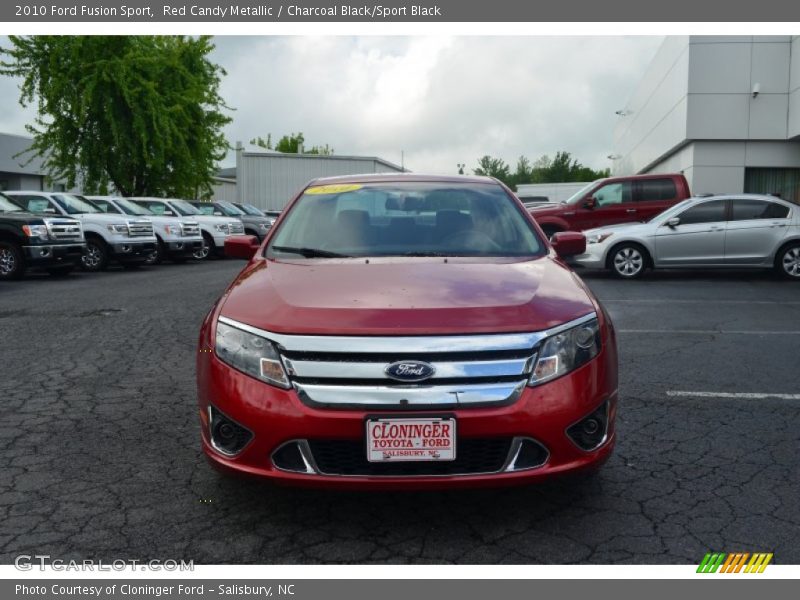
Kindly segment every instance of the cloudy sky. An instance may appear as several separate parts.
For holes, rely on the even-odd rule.
[[[570,151],[583,163],[596,168],[609,167],[615,111],[624,106],[661,42],[661,37],[277,37],[217,37],[214,59],[228,71],[221,93],[231,107],[233,120],[226,132],[231,144],[272,133],[274,140],[286,133],[303,131],[307,146],[328,144],[340,155],[372,155],[400,164],[402,151],[406,167],[418,172],[453,173],[462,162],[471,170],[484,153],[500,157],[513,165],[521,153],[533,159],[562,150]],[[0,77],[0,96],[3,100],[0,131],[22,134],[33,113],[18,106],[17,81]]]

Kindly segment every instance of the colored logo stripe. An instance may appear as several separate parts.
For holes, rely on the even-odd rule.
[[[750,553],[707,553],[696,570],[697,573],[736,573],[762,573],[773,558],[773,553],[755,553],[751,555]]]

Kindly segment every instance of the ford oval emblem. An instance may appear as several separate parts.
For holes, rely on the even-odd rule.
[[[386,367],[385,372],[387,376],[398,381],[411,382],[418,382],[431,378],[435,373],[435,367],[428,363],[419,361],[399,361],[391,364]]]

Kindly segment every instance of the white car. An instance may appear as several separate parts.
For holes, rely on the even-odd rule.
[[[188,217],[199,223],[203,240],[203,246],[192,255],[197,259],[205,260],[213,253],[219,256],[223,256],[225,239],[231,235],[244,235],[244,226],[240,220],[227,217],[204,215],[190,203],[181,199],[173,199],[151,198],[142,197],[129,199],[159,215]]]
[[[138,267],[145,263],[155,250],[156,240],[152,223],[144,218],[125,215],[107,214],[78,195],[56,192],[26,191],[10,191],[5,193],[29,211],[34,213],[76,218],[81,221],[86,240],[87,248],[82,260],[82,267],[88,271],[102,271],[112,259],[119,261],[126,269]]]
[[[589,268],[608,269],[621,278],[630,279],[640,277],[647,268],[750,268],[773,269],[789,279],[800,280],[800,206],[772,196],[749,194],[731,194],[687,199],[644,223],[608,226],[584,231],[587,241],[586,253],[573,258],[576,264]]]
[[[87,196],[89,200],[104,212],[111,214],[118,214],[143,217],[152,222],[157,240],[156,249],[147,262],[154,264],[160,264],[165,258],[175,262],[183,262],[202,249],[203,241],[198,222],[190,217],[173,217],[156,214],[143,206],[125,198],[106,196]]]

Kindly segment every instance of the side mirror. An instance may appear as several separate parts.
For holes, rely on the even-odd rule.
[[[224,252],[227,257],[246,260],[251,260],[259,248],[260,244],[255,236],[249,235],[234,235],[225,239]]]
[[[577,232],[568,231],[564,232],[557,232],[551,238],[551,244],[557,255],[562,258],[567,258],[585,253],[586,249],[586,238],[583,233]]]
[[[671,217],[666,223],[666,225],[671,228],[675,228],[676,226],[680,224],[680,218],[678,217]]]
[[[597,206],[597,202],[595,198],[594,197],[590,197],[585,200],[585,201],[583,206],[588,209],[593,209]]]

